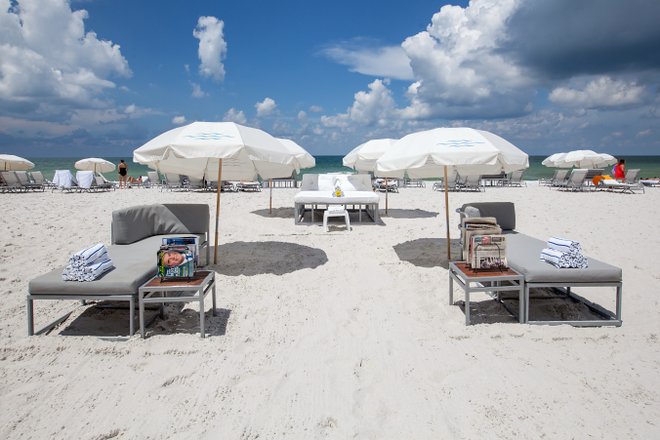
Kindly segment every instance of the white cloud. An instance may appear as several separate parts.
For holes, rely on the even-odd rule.
[[[309,107],[309,111],[313,113],[319,113],[323,111],[323,107],[318,105],[313,105]]]
[[[352,123],[365,126],[375,124],[385,125],[395,111],[395,104],[390,91],[387,86],[390,82],[378,79],[368,85],[369,91],[359,91],[354,96],[354,101],[351,107],[344,113],[333,116],[322,116],[321,121],[324,126],[329,127],[346,128]]]
[[[67,0],[20,0],[16,7],[10,7],[9,0],[1,0],[0,5],[0,102],[5,102],[5,108],[13,108],[18,104],[31,113],[36,108],[44,109],[43,102],[48,102],[54,111],[61,113],[61,105],[76,105],[89,107],[108,106],[99,98],[104,91],[115,87],[115,83],[108,78],[114,75],[126,77],[131,75],[128,63],[121,53],[119,45],[107,40],[100,40],[95,32],[85,32],[84,20],[89,16],[85,10],[72,11]]]
[[[244,124],[248,121],[243,111],[239,111],[233,108],[230,108],[225,114],[223,118],[224,121],[235,122],[235,123]]]
[[[225,71],[223,61],[226,56],[227,50],[227,44],[224,39],[223,32],[224,22],[212,16],[204,16],[199,17],[197,25],[193,32],[193,36],[199,40],[198,54],[200,61],[199,71],[202,76],[212,78],[218,81],[222,81],[225,75]]]
[[[348,43],[350,44],[334,46],[326,49],[322,52],[330,58],[340,64],[347,65],[351,71],[371,76],[393,78],[391,79],[411,80],[415,77],[409,63],[409,59],[406,54],[400,46],[368,47],[354,47],[356,43]]]
[[[202,90],[201,86],[197,83],[191,82],[192,92],[192,97],[197,98],[202,98],[208,95],[207,94],[207,93]]]
[[[174,116],[172,119],[172,124],[177,125],[182,125],[186,124],[187,121],[185,116],[181,115],[177,115],[179,116]]]
[[[271,115],[276,110],[277,106],[276,102],[272,98],[266,97],[262,102],[258,102],[254,105],[257,111],[257,117],[263,117]]]
[[[301,110],[302,111],[299,111],[297,115],[297,119],[302,121],[306,119],[307,117],[307,113],[305,111]]]
[[[607,76],[603,76],[592,80],[585,84],[581,85],[575,84],[579,81],[573,81],[574,85],[567,87],[557,87],[550,93],[549,98],[554,103],[572,107],[591,108],[608,108],[623,107],[633,105],[637,105],[643,103],[646,92],[646,88],[633,81],[629,82],[613,79]]]

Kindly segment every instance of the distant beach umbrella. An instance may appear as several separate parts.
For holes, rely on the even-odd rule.
[[[114,171],[116,167],[113,163],[101,158],[86,158],[75,162],[74,166],[77,170],[86,171],[92,171],[101,173]]]
[[[217,176],[216,216],[215,227],[216,231],[215,242],[214,263],[217,263],[219,209],[221,180],[253,180],[260,176],[264,179],[283,177],[289,177],[295,168],[296,159],[283,143],[264,131],[230,122],[194,122],[187,125],[175,128],[159,135],[134,151],[133,160],[138,163],[155,166],[161,171],[182,174],[201,179],[214,180],[212,176]]]
[[[365,142],[359,145],[349,152],[342,160],[343,165],[347,167],[352,168],[358,171],[376,173],[376,162],[388,151],[397,140],[388,138],[381,139],[373,139]],[[386,187],[385,196],[385,212],[388,212],[388,191],[387,187],[388,183],[386,178],[385,187]]]
[[[445,187],[446,232],[447,240],[447,258],[451,259],[449,217],[447,179],[448,181],[448,168],[469,175],[490,174],[500,172],[509,172],[529,168],[528,155],[506,140],[490,132],[462,127],[464,128],[439,128],[410,134],[397,141],[377,162],[377,176],[403,177],[406,172],[411,178],[425,178],[444,177]]]
[[[4,171],[23,171],[31,169],[35,167],[34,163],[24,158],[15,155],[7,154],[0,154],[0,169]]]
[[[618,161],[615,157],[606,153],[598,153],[592,150],[576,150],[565,153],[556,153],[550,156],[543,161],[542,164],[549,167],[568,168],[574,167],[581,168],[598,168],[614,164]]]

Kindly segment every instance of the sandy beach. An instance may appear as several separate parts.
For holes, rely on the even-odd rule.
[[[71,301],[37,301],[34,311],[38,328],[72,311],[67,320],[47,335],[27,337],[26,300],[28,280],[65,263],[69,254],[96,242],[110,243],[111,211],[128,206],[164,202],[208,203],[215,216],[215,194],[133,189],[94,194],[60,193],[0,194],[4,216],[0,234],[0,438],[154,439],[179,438],[242,439],[314,438],[403,439],[545,438],[660,439],[660,303],[657,295],[660,277],[660,188],[648,188],[645,194],[566,193],[531,184],[525,188],[497,188],[478,193],[450,193],[450,224],[457,258],[457,207],[472,201],[513,201],[516,205],[518,230],[543,240],[555,234],[580,241],[586,255],[623,268],[623,327],[524,326],[487,296],[475,298],[474,325],[466,327],[461,291],[455,292],[456,305],[449,305],[443,194],[424,188],[404,188],[389,197],[389,213],[381,196],[382,224],[353,220],[353,231],[337,227],[326,233],[320,224],[295,225],[293,219],[293,189],[274,189],[273,215],[268,213],[268,192],[221,194],[219,264],[210,267],[217,272],[218,308],[215,318],[207,307],[207,338],[200,339],[196,305],[170,306],[165,321],[156,317],[145,338],[127,336],[127,309],[100,308]],[[612,311],[614,304],[613,289],[585,290],[585,295]],[[559,302],[537,312],[556,316],[576,312]]]

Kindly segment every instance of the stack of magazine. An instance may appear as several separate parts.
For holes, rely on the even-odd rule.
[[[506,236],[500,234],[496,235],[474,235],[471,239],[469,257],[468,261],[472,269],[481,270],[491,270],[504,269],[508,267],[506,256]]]
[[[162,280],[173,279],[189,278],[194,276],[198,262],[198,237],[170,237],[163,238],[161,246],[157,253],[157,274]]]

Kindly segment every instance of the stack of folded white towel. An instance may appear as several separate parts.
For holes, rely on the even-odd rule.
[[[580,243],[572,240],[556,237],[552,237],[548,239],[546,248],[541,251],[540,260],[550,263],[559,268],[588,268],[588,260],[582,253],[581,247]]]
[[[114,267],[104,244],[99,243],[88,248],[82,250],[73,254],[69,257],[69,261],[62,274],[63,281],[93,281],[106,272]]]

